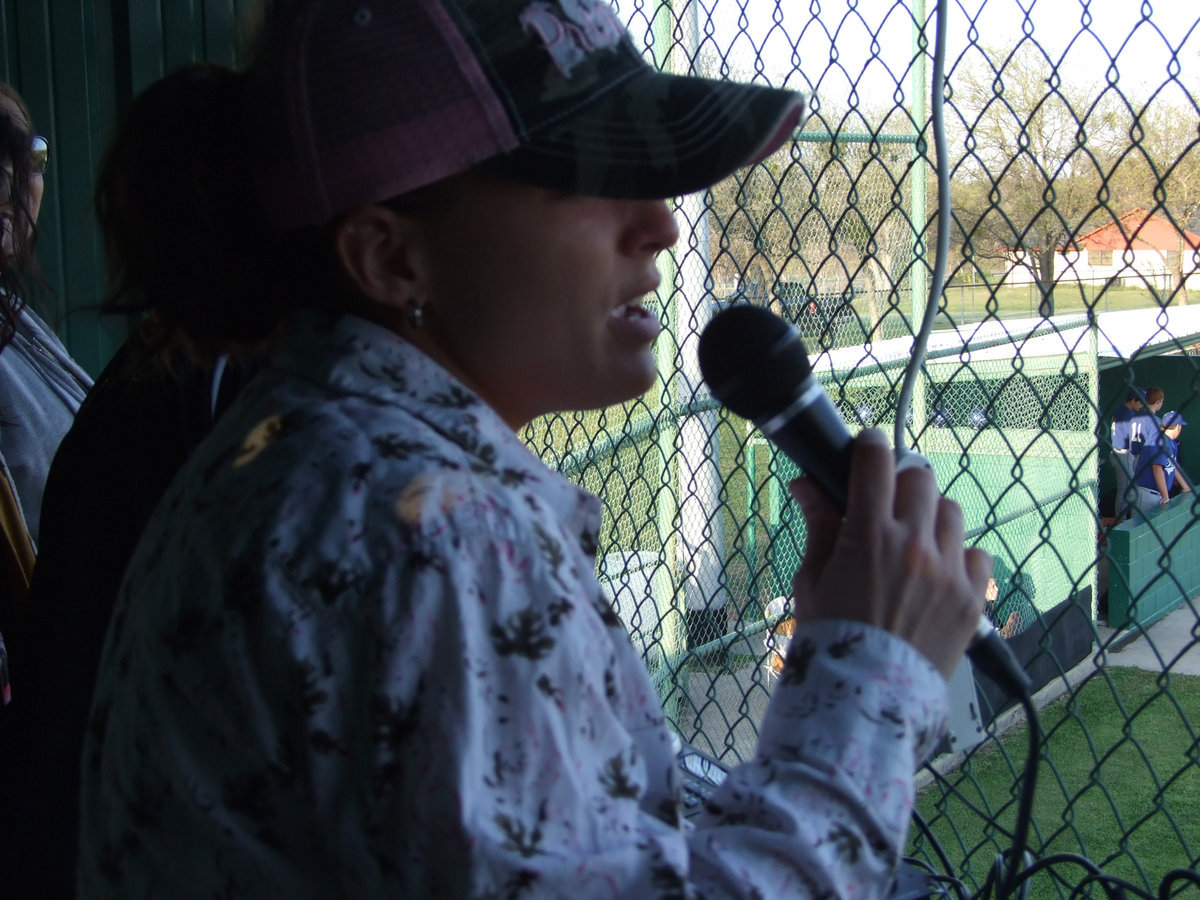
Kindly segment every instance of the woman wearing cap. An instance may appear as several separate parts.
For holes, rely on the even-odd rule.
[[[1186,421],[1179,411],[1170,411],[1162,416],[1159,438],[1153,442],[1147,440],[1138,460],[1139,467],[1135,479],[1139,495],[1138,508],[1143,512],[1168,503],[1177,480],[1183,492],[1192,492],[1190,484],[1178,467],[1178,440]]]
[[[664,76],[648,68],[604,3],[306,1],[291,5],[247,77],[239,141],[276,234],[288,290],[243,297],[231,308],[277,311],[272,362],[243,392],[166,492],[129,567],[101,664],[83,767],[80,885],[84,896],[472,897],[476,896],[731,897],[882,893],[903,846],[913,797],[912,772],[943,731],[945,683],[979,621],[990,559],[963,548],[962,515],[921,471],[894,477],[891,450],[877,431],[858,440],[846,519],[807,481],[794,484],[812,535],[795,586],[796,633],[752,762],[734,769],[692,831],[681,825],[672,738],[651,681],[594,578],[599,502],[541,465],[513,432],[543,413],[625,401],[652,386],[657,319],[640,302],[660,281],[654,260],[679,234],[663,198],[699,189],[775,149],[799,122],[801,98],[781,90]]]

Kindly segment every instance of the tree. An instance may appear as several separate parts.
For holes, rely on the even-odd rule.
[[[795,146],[786,146],[768,159],[717,184],[709,192],[711,259],[713,279],[716,284],[736,285],[753,299],[766,300],[774,284],[788,273],[795,274],[801,247],[799,227],[813,187],[798,160]]]
[[[1060,73],[1042,49],[1028,40],[1009,53],[987,49],[981,59],[952,74],[951,114],[959,152],[951,164],[956,186],[954,205],[955,222],[965,255],[1003,260],[1009,265],[1028,265],[1042,296],[1040,314],[1052,315],[1055,254],[1092,223],[1109,216],[1102,201],[1105,176],[1112,165],[1123,120],[1111,94],[1065,83]]]
[[[709,195],[711,222],[711,256],[714,280],[718,285],[736,283],[748,298],[766,303],[777,302],[779,282],[795,283],[814,295],[850,297],[863,291],[869,296],[869,333],[888,311],[879,300],[894,296],[906,275],[914,240],[909,214],[911,190],[910,148],[907,144],[838,140],[802,141],[777,151],[771,158],[713,187]]]

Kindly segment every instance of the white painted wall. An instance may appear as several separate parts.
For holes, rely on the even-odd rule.
[[[1055,255],[1055,279],[1059,282],[1081,282],[1101,284],[1115,277],[1120,284],[1133,287],[1151,287],[1168,290],[1175,285],[1164,253],[1151,249],[1134,249],[1125,251],[1112,251],[1110,263],[1103,264],[1094,250],[1070,250]],[[1003,286],[1026,286],[1036,283],[1033,267],[1016,263],[1003,279]],[[1200,289],[1200,267],[1195,254],[1185,250],[1184,259],[1185,269],[1189,269],[1186,285],[1188,290]]]

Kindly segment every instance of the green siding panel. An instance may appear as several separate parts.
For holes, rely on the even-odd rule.
[[[38,256],[52,290],[38,305],[80,363],[94,375],[102,369],[127,334],[126,322],[97,313],[104,289],[104,265],[91,202],[93,184],[117,118],[135,94],[169,71],[196,61],[208,60],[226,65],[237,64],[240,54],[238,22],[258,5],[257,0],[58,0],[0,0],[0,74],[26,97],[38,127],[51,143],[52,160],[47,176],[47,192],[39,223]]]
[[[1108,536],[1109,560],[1108,624],[1115,628],[1138,626],[1144,629],[1200,592],[1200,529],[1197,525],[1197,500],[1194,494],[1182,494],[1166,505],[1114,527]]]

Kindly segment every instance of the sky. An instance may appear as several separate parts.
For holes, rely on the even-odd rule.
[[[730,77],[747,79],[757,74],[774,84],[816,90],[826,108],[844,108],[851,104],[852,81],[857,80],[860,105],[885,108],[907,98],[910,87],[907,71],[913,55],[913,18],[905,0],[690,0],[699,11],[699,31],[711,53],[719,52],[731,63]],[[1009,49],[1027,32],[1049,54],[1064,79],[1099,90],[1113,74],[1123,94],[1144,99],[1176,74],[1200,98],[1200,2],[1185,0],[950,0],[947,36],[947,66],[952,80],[963,65],[982,56],[979,47]],[[1184,100],[1183,88],[1170,84],[1163,97],[1173,103]],[[931,44],[936,0],[925,0]],[[1109,71],[1115,57],[1116,72]]]

